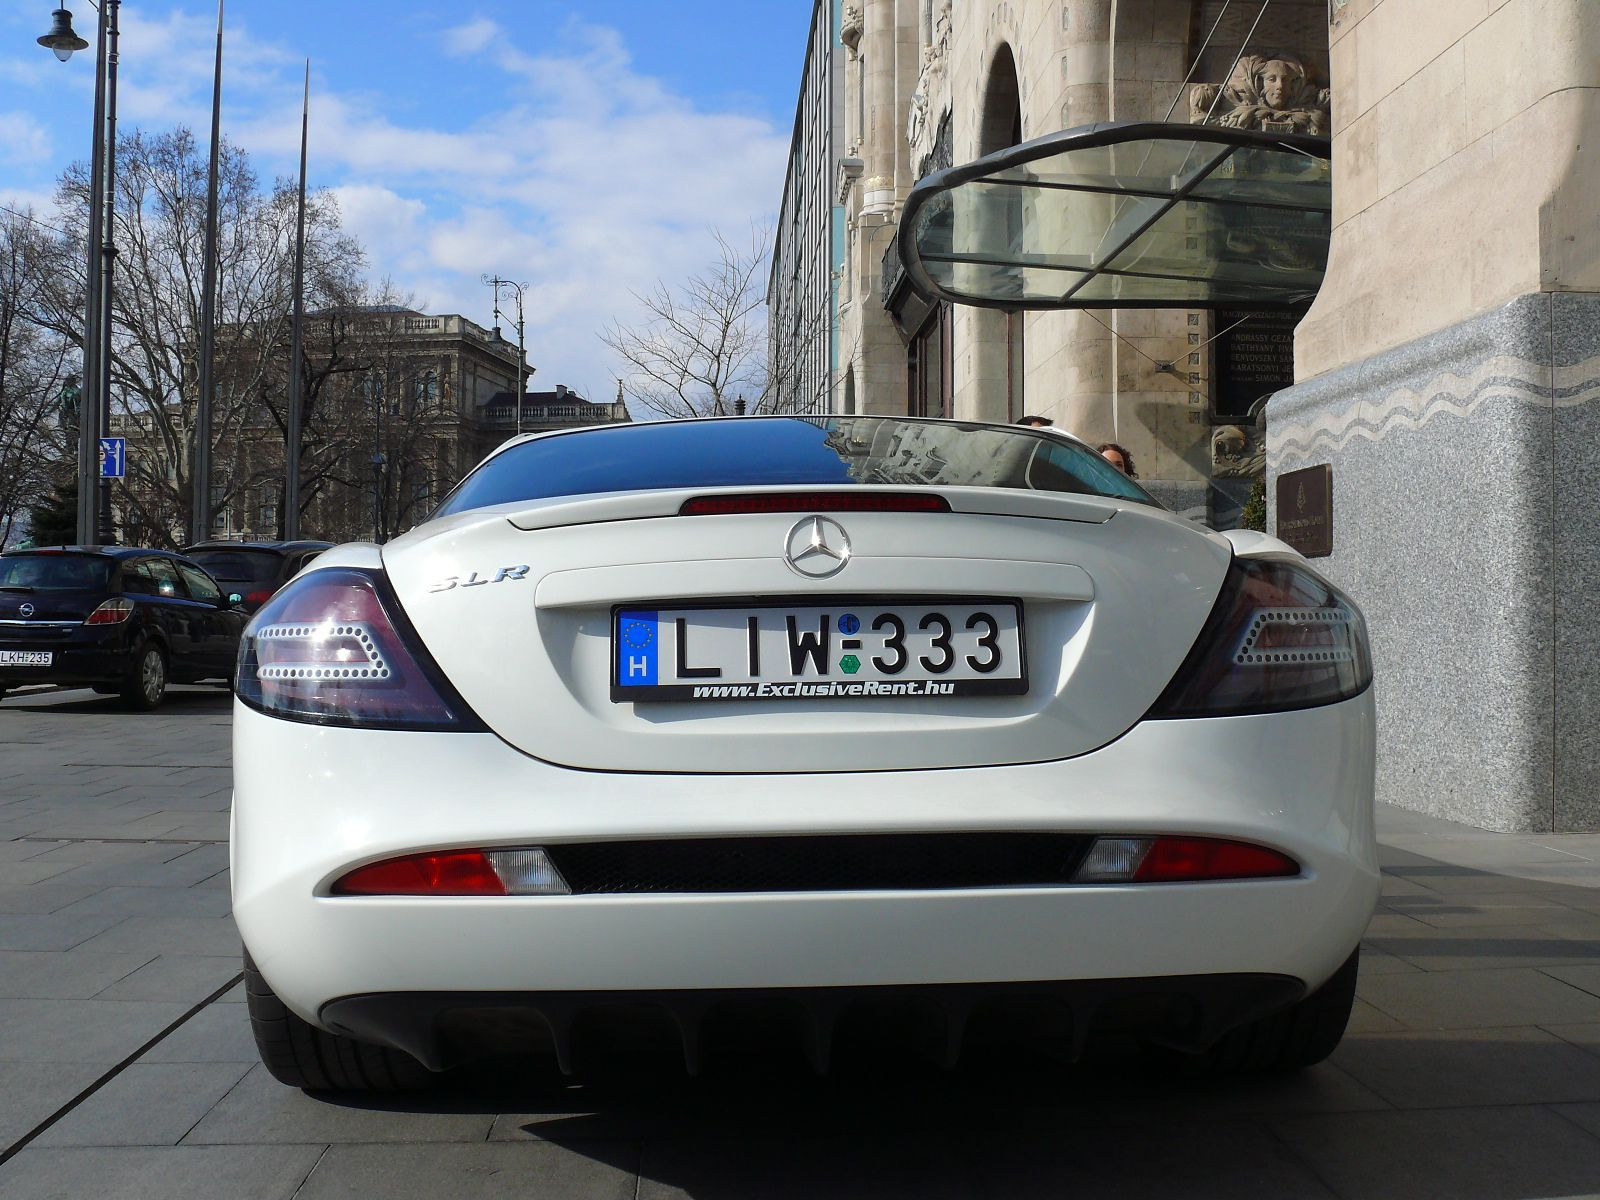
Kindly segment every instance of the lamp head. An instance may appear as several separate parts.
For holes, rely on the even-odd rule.
[[[50,49],[60,61],[66,62],[75,51],[86,49],[89,43],[77,35],[72,26],[72,19],[70,11],[64,8],[54,10],[52,26],[48,33],[37,39],[38,44]]]

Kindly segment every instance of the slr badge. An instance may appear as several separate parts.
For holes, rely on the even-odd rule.
[[[491,577],[482,577],[474,570],[465,580],[458,576],[447,576],[428,589],[432,593],[444,592],[460,587],[471,587],[506,581],[519,581],[525,579],[530,570],[528,565],[504,566],[495,571]]]

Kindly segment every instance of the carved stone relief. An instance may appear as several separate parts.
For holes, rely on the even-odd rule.
[[[950,110],[949,60],[951,33],[951,0],[934,0],[931,43],[924,48],[920,73],[910,101],[906,133],[912,160],[920,175],[925,173],[926,164],[931,157],[940,122]]]
[[[1212,476],[1218,478],[1251,478],[1261,475],[1265,469],[1265,450],[1264,439],[1259,429],[1234,424],[1218,426],[1213,432],[1211,444]]]
[[[843,9],[840,31],[840,41],[847,49],[852,60],[858,56],[860,43],[864,30],[864,19],[860,5],[846,4]]]
[[[1226,84],[1195,84],[1190,91],[1191,123],[1283,133],[1300,133],[1327,136],[1331,129],[1331,94],[1321,73],[1299,54],[1286,52],[1242,56]]]

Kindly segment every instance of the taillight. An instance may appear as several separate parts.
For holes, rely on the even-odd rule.
[[[1167,836],[1150,837],[1098,837],[1073,877],[1076,883],[1168,883],[1291,877],[1300,874],[1300,866],[1286,855],[1263,846],[1220,839]]]
[[[1363,619],[1354,602],[1306,566],[1292,561],[1239,558],[1233,561],[1218,601],[1189,656],[1148,715],[1156,719],[1274,712],[1333,703],[1360,694],[1373,680],[1370,652]]]
[[[756,513],[821,512],[950,512],[949,503],[937,494],[923,494],[849,491],[840,492],[744,493],[696,497],[684,502],[679,515],[720,515]]]
[[[130,601],[119,597],[103,601],[84,621],[84,625],[104,625],[121,623],[129,620],[134,611],[134,604]]]
[[[273,594],[272,590],[253,590],[245,594],[244,599],[247,604],[254,606],[260,606],[270,599]]]
[[[252,620],[241,642],[236,687],[240,700],[262,711],[291,720],[379,728],[459,731],[483,728],[421,649],[381,573],[347,568],[331,568],[304,575],[274,595]]]
[[[541,847],[512,849],[442,851],[421,853],[377,862],[356,869],[339,878],[330,889],[334,895],[474,896],[570,895],[570,889]]]

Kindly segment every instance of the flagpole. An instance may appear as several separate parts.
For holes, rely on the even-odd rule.
[[[214,337],[217,278],[218,204],[220,143],[220,114],[222,79],[224,0],[218,0],[212,116],[206,204],[198,384],[199,393],[195,426],[192,465],[191,543],[204,540],[211,535],[212,511],[210,484],[211,468],[212,407],[214,387]]]
[[[309,115],[309,58],[305,68],[293,280],[290,371],[287,420],[285,494],[283,520],[283,534],[285,541],[300,537],[300,508],[303,294],[308,127]]]

